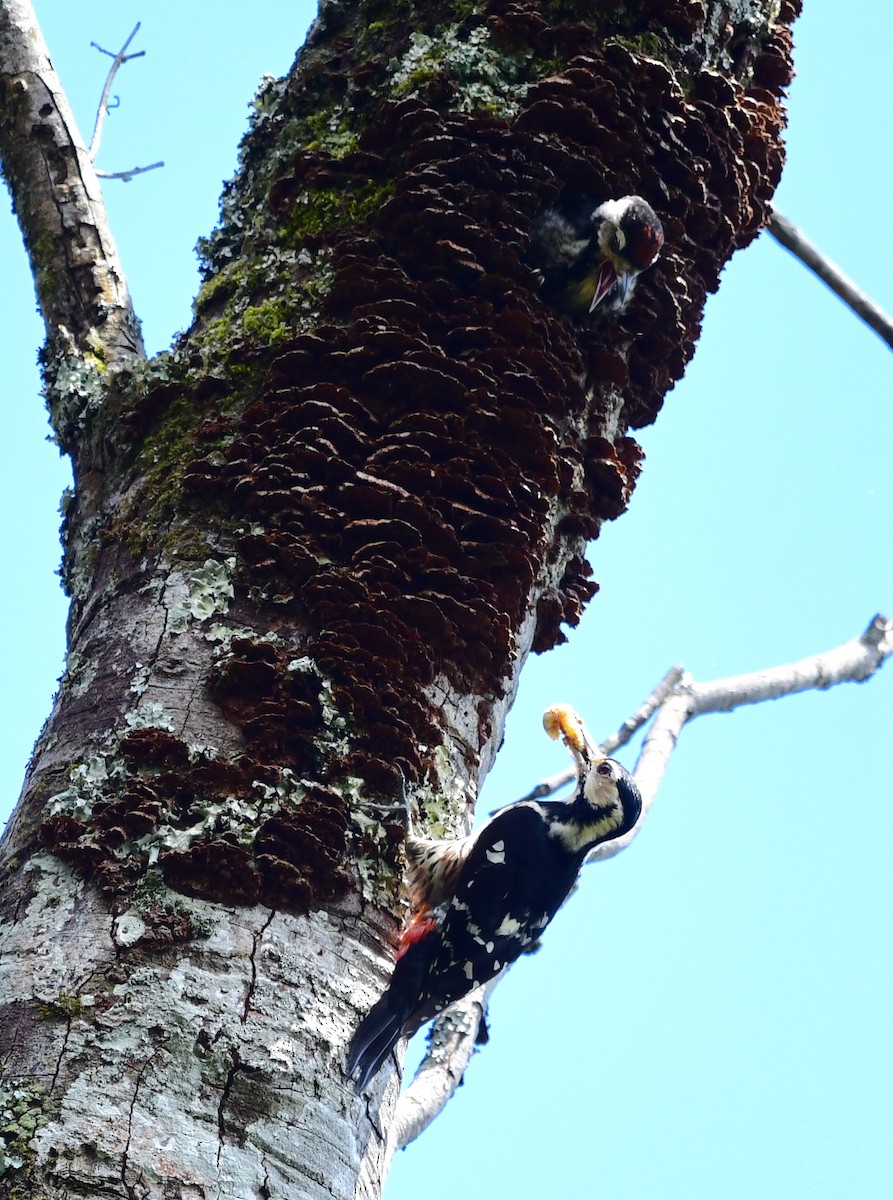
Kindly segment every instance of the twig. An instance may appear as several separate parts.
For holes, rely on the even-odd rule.
[[[769,232],[784,246],[820,278],[854,313],[874,330],[889,347],[893,348],[893,319],[875,303],[784,216],[778,210],[773,210],[768,225]]]
[[[127,49],[141,27],[138,21],[120,51],[114,53],[106,50],[93,41],[91,47],[112,58],[113,62],[105,82],[98,108],[88,154],[90,161],[94,163],[100,146],[103,125],[109,108],[109,95],[114,78],[119,68],[126,62],[145,55],[145,50],[127,56]],[[110,178],[119,176],[103,176]]]
[[[673,691],[683,675],[683,668],[677,665],[669,670],[657,686],[641,705],[638,710],[627,719],[616,732],[600,743],[600,749],[605,754],[612,754],[615,750],[628,743],[637,731],[645,724],[655,711]],[[540,799],[552,794],[576,779],[576,770],[573,766],[543,780],[521,799],[525,801]]]
[[[787,665],[699,684],[677,667],[672,668],[635,715],[601,746],[616,749],[656,710],[654,723],[646,738],[634,772],[643,800],[643,812],[635,828],[622,838],[599,845],[587,857],[586,864],[607,859],[623,850],[638,832],[653,803],[669,759],[684,725],[696,716],[712,712],[726,712],[744,704],[752,704],[812,689],[826,689],[844,682],[863,682],[872,676],[893,653],[893,620],[877,615],[861,636],[836,648]],[[411,1084],[398,1100],[390,1136],[390,1154],[416,1138],[439,1115],[459,1085],[474,1049],[477,1032],[489,995],[503,974],[451,1007],[434,1022],[426,1055]],[[525,799],[548,794],[535,789]]]
[[[160,161],[144,167],[138,167],[125,171],[111,173],[113,172],[96,171],[97,178],[105,179],[119,179],[125,182],[129,182],[133,178],[138,175],[164,166],[164,162]]]

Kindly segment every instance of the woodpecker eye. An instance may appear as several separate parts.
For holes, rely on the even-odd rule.
[[[622,230],[618,227],[612,233],[610,239],[610,248],[613,253],[620,254],[624,249],[626,242],[626,238]]]
[[[610,763],[605,761],[598,765],[596,769],[598,774],[605,776],[610,776],[612,773],[612,769]]]

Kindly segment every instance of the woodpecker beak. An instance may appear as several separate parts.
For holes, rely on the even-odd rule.
[[[543,723],[546,731],[553,740],[561,737],[574,759],[579,772],[586,770],[606,757],[593,740],[581,718],[571,706],[566,704],[554,704],[544,712]]]
[[[622,308],[629,292],[633,277],[631,273],[622,269],[619,270],[611,259],[606,259],[600,269],[597,286],[588,312],[593,313],[598,305],[605,299],[615,286],[618,290],[617,307]]]

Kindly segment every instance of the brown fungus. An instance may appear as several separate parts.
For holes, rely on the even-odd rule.
[[[226,765],[188,755],[182,742],[159,731],[132,731],[120,745],[131,780],[89,823],[58,815],[43,824],[46,843],[112,888],[127,889],[147,861],[126,847],[167,823],[179,833],[195,828],[195,808],[249,801],[290,774],[323,792],[262,814],[254,827],[206,827],[190,848],[163,851],[159,860],[168,885],[199,896],[310,907],[343,894],[351,845],[344,798],[352,788],[392,798],[403,779],[433,782],[446,719],[433,699],[435,679],[478,699],[478,743],[467,747],[470,774],[493,726],[493,701],[513,678],[525,616],[536,611],[535,650],[560,642],[596,588],[582,555],[585,541],[628,505],[642,456],[628,432],[651,422],[692,355],[706,299],[729,256],[762,228],[782,161],[780,91],[790,79],[789,0],[769,33],[755,38],[734,23],[712,32],[701,0],[664,0],[576,17],[582,6],[487,0],[480,15],[493,45],[517,55],[519,78],[475,113],[458,111],[464,83],[447,62],[404,82],[415,94],[393,99],[378,91],[408,47],[408,30],[379,29],[356,39],[364,6],[340,12],[337,37],[318,25],[289,85],[245,140],[242,173],[226,192],[224,225],[208,244],[206,296],[181,350],[189,381],[160,381],[124,403],[123,429],[151,455],[193,405],[194,431],[183,435],[164,488],[181,486],[220,546],[236,560],[231,635],[207,680],[207,692],[241,737],[242,758]],[[640,279],[631,309],[618,322],[572,322],[544,300],[527,251],[538,212],[569,197],[605,198],[645,194],[667,231],[663,257]],[[238,315],[275,292],[286,308],[311,283],[322,321],[312,332],[295,309],[287,311],[269,339]],[[214,322],[226,316],[232,388],[204,364],[218,351]],[[335,139],[313,118],[319,106],[351,118]],[[426,5],[424,27],[435,42],[447,13]],[[335,735],[336,721],[349,733],[350,750]],[[155,504],[148,486],[132,503]]]

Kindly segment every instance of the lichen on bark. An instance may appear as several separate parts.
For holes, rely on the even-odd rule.
[[[113,363],[51,344],[50,394],[61,441],[73,452],[77,489],[66,509],[64,577],[71,593],[70,664],[0,856],[14,954],[50,939],[49,896],[89,951],[73,979],[53,955],[21,993],[45,1001],[88,993],[96,1002],[39,1034],[33,1006],[18,1015],[10,1069],[27,1069],[26,1045],[41,1044],[40,1071],[71,1120],[91,1083],[77,1056],[101,1056],[100,1091],[128,1119],[99,1139],[68,1142],[64,1171],[161,1190],[183,1175],[161,1171],[151,1129],[159,1121],[177,1146],[177,1106],[197,1094],[214,1141],[188,1164],[204,1182],[239,1168],[261,1188],[269,1173],[322,1196],[311,1159],[294,1163],[282,1138],[290,1091],[313,1077],[325,1096],[306,1120],[340,1145],[338,1195],[374,1194],[382,1156],[369,1113],[358,1118],[337,1071],[354,1009],[374,994],[402,913],[399,874],[408,796],[418,825],[436,834],[462,830],[495,750],[525,656],[558,643],[595,591],[584,547],[627,506],[643,457],[631,433],[652,420],[693,352],[705,300],[729,255],[757,235],[778,177],[793,5],[643,0],[593,11],[590,4],[497,0],[462,3],[326,3],[289,77],[263,83],[216,231],[202,245],[205,275],[192,326],[164,356]],[[600,199],[640,192],[663,220],[667,245],[620,322],[574,324],[545,302],[527,252],[537,212],[572,195]],[[187,1068],[163,1107],[164,1080],[185,1063]]]

